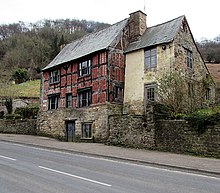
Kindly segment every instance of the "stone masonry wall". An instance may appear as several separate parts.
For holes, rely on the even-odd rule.
[[[208,126],[204,133],[199,133],[189,125],[186,121],[182,120],[174,121],[176,120],[160,120],[162,121],[157,121],[156,125],[155,136],[155,142],[156,148],[173,152],[190,152],[190,153],[206,155],[211,156],[220,157],[220,123],[216,125],[212,126]]]
[[[114,115],[109,117],[109,122],[110,132],[109,143],[111,144],[132,147],[149,148],[154,146],[154,134],[155,136],[154,124],[147,124],[144,116],[132,115],[124,115],[118,116]]]
[[[92,106],[87,108],[68,109],[66,108],[61,108],[44,112],[43,111],[39,113],[37,126],[38,134],[44,135],[48,135],[54,137],[60,137],[65,139],[66,135],[65,129],[65,123],[68,121],[75,121],[75,140],[80,140],[82,132],[82,123],[88,122],[92,123],[92,134],[93,140],[103,142],[107,141],[109,136],[108,123],[108,116],[114,114],[121,114],[122,108],[120,105],[105,104],[107,105]]]
[[[23,134],[36,135],[36,119],[30,119],[18,120],[20,119],[12,120],[0,119],[0,133],[8,133]]]

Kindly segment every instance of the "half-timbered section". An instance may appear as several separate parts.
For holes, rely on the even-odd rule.
[[[65,137],[67,140],[90,139],[101,141],[108,138],[108,116],[112,114],[119,114],[122,110],[124,87],[124,76],[125,66],[123,50],[127,43],[128,26],[127,26],[128,18],[103,30],[93,34],[88,35],[67,45],[63,49],[51,63],[43,69],[41,91],[41,110],[38,125],[39,133]]]

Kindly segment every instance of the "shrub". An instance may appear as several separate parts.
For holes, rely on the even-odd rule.
[[[15,110],[15,114],[19,114],[21,117],[25,119],[26,118],[36,118],[37,116],[38,110],[39,112],[39,107],[35,106],[28,106],[24,107],[18,108]]]
[[[17,84],[27,81],[25,80],[28,80],[28,71],[24,68],[17,68],[17,69],[13,71],[12,76],[12,77],[15,81],[16,85]]]
[[[4,104],[6,107],[8,114],[12,114],[13,110],[13,99],[11,97],[7,97],[6,99],[5,97],[5,101]]]

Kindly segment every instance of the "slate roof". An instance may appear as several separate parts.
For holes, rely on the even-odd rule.
[[[117,39],[122,35],[123,28],[126,26],[128,19],[125,19],[109,27],[98,32],[87,35],[77,40],[76,40],[69,44],[65,46],[57,56],[43,69],[43,71],[48,69],[59,65],[76,59],[84,56],[89,54],[106,48],[115,44]]]
[[[137,41],[130,44],[125,52],[129,52],[147,47],[156,45],[166,43],[173,41],[174,38],[181,25],[182,21],[183,20],[185,16],[181,16],[177,18],[167,22],[151,27],[147,28],[145,32],[142,36],[140,40],[141,41]]]

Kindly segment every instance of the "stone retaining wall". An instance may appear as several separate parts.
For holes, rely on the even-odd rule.
[[[23,134],[36,135],[36,119],[25,119],[21,120],[17,119],[14,120],[0,119],[0,133],[8,133]]]
[[[150,147],[154,147],[155,144],[154,139],[155,139],[154,134],[155,136],[154,124],[147,124],[144,116],[132,115],[124,115],[118,116],[114,115],[109,117],[109,122],[110,132],[109,143],[112,144],[125,146],[132,147],[144,147],[148,148]]]
[[[220,122],[216,125],[211,126],[207,126],[206,130],[202,133],[200,133],[190,126],[186,121],[182,120],[174,121],[176,120],[161,120],[156,122],[155,139],[155,147],[159,149],[178,153],[187,152],[191,153],[211,156],[220,157]]]

